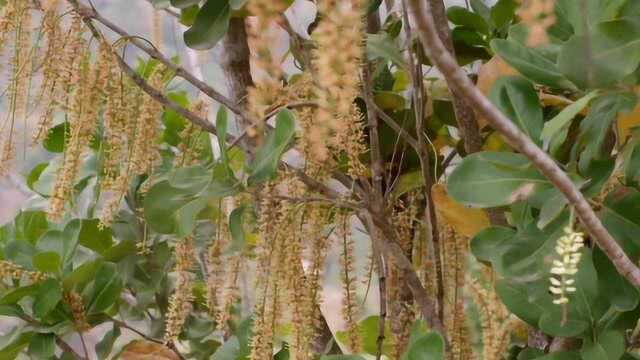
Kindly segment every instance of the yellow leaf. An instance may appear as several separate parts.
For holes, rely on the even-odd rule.
[[[117,359],[122,360],[180,360],[180,359],[175,352],[164,345],[148,341],[140,340],[134,340],[125,346]]]
[[[486,96],[488,96],[494,83],[502,76],[518,75],[517,71],[498,56],[497,55],[481,66],[478,72],[478,78],[476,86]],[[480,129],[487,125],[487,120],[479,116],[477,118],[478,125]]]
[[[453,227],[458,234],[470,237],[474,236],[476,233],[490,225],[489,218],[483,210],[472,208],[468,208],[461,204],[456,202],[448,196],[445,184],[435,184],[432,188],[432,197],[438,214],[446,223]]]
[[[640,126],[640,103],[638,103],[634,109],[629,113],[619,113],[617,120],[618,140],[620,145],[624,144],[626,140],[631,134],[631,129]],[[640,96],[640,87],[637,87],[635,91],[636,91],[636,95]]]

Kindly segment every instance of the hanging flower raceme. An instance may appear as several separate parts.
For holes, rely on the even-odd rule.
[[[550,278],[551,285],[549,289],[555,298],[553,304],[564,305],[569,302],[568,294],[572,293],[576,291],[575,282],[575,276],[578,271],[578,266],[581,256],[580,250],[584,245],[583,233],[575,232],[569,225],[564,230],[564,235],[559,239],[555,249],[560,258],[553,261],[553,266],[551,270],[552,275]]]

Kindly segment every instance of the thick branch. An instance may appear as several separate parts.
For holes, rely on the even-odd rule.
[[[615,266],[618,272],[634,285],[640,288],[640,270],[628,257],[619,245],[603,225],[583,195],[567,175],[556,163],[527,136],[523,133],[490,102],[475,86],[456,62],[455,58],[449,53],[439,37],[435,26],[433,10],[428,1],[412,0],[405,0],[417,28],[424,50],[447,80],[448,84],[461,94],[494,128],[500,132],[510,145],[528,157],[531,161],[567,199],[573,206],[577,215],[585,227]]]
[[[453,87],[449,87],[453,100],[454,110],[464,144],[465,149],[468,154],[481,151],[482,147],[482,140],[473,109],[465,99],[464,94],[460,91]],[[436,31],[441,41],[449,53],[455,56],[454,46],[443,0],[427,0],[431,7],[434,21],[433,22]]]

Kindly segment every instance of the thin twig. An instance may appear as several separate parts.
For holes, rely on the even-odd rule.
[[[455,59],[447,50],[440,39],[434,25],[434,17],[430,3],[417,0],[404,0],[417,27],[423,48],[446,79],[449,85],[458,91],[495,129],[499,131],[511,146],[529,158],[533,165],[541,171],[557,189],[561,191],[573,207],[582,223],[614,265],[619,273],[635,286],[640,288],[640,269],[629,258],[620,246],[603,225],[583,195],[568,176],[557,164],[511,121],[507,118],[479,91],[458,64]]]
[[[243,110],[236,103],[213,88],[179,65],[173,62],[154,47],[139,39],[131,36],[130,34],[104,17],[94,9],[81,4],[76,0],[66,0],[71,3],[79,14],[86,18],[94,19],[116,33],[125,38],[129,39],[131,43],[154,59],[160,62],[175,73],[175,75],[184,79],[193,85],[209,97],[225,106],[231,111],[243,117],[247,117]]]
[[[431,192],[436,174],[431,174],[431,163],[429,153],[429,148],[425,140],[428,140],[425,133],[424,126],[424,112],[425,94],[422,75],[422,67],[421,62],[416,60],[413,55],[413,52],[409,51],[408,56],[411,67],[411,78],[413,90],[412,92],[416,119],[417,151],[420,160],[421,174],[423,178],[425,187],[425,198],[426,204],[423,216],[423,221],[427,238],[427,245],[430,259],[435,268],[435,277],[437,281],[435,292],[438,316],[440,320],[444,323],[444,277],[442,261],[440,255],[441,251],[440,242],[440,235],[435,205],[432,197]],[[405,30],[410,38],[412,37],[412,31],[405,6],[403,5],[403,13],[405,24]],[[460,113],[459,122],[468,121],[462,118],[464,110],[458,110],[456,114]],[[437,159],[438,154],[434,151],[434,158]]]

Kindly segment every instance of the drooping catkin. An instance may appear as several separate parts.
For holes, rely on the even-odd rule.
[[[180,142],[178,146],[179,152],[174,161],[174,165],[177,167],[184,167],[198,164],[199,156],[203,149],[203,145],[201,139],[202,132],[201,128],[189,122],[180,133]],[[191,112],[202,118],[207,118],[208,106],[201,100],[197,100],[190,108]]]
[[[114,219],[120,208],[122,200],[126,194],[131,177],[133,173],[131,159],[133,151],[133,144],[135,137],[139,112],[139,101],[142,91],[136,86],[128,81],[121,83],[117,79],[121,78],[117,76],[111,79],[112,86],[108,86],[108,89],[113,89],[115,93],[108,98],[104,114],[104,142],[103,173],[101,185],[103,187],[106,200],[100,212],[99,218],[101,226],[108,227]]]
[[[480,358],[488,360],[500,360],[507,351],[510,343],[511,333],[515,325],[516,325],[506,307],[499,299],[492,283],[492,276],[486,276],[487,272],[481,272],[482,277],[488,286],[483,285],[478,279],[472,278],[467,283],[467,287],[470,291],[473,300],[478,310],[481,330],[482,348],[482,355]]]
[[[69,100],[68,111],[70,134],[66,142],[63,162],[57,173],[52,195],[50,199],[47,213],[50,221],[58,221],[63,217],[65,203],[71,195],[83,156],[84,156],[95,133],[97,124],[97,106],[99,99],[99,91],[96,87],[97,74],[90,61],[89,55],[85,53],[81,62],[81,66],[77,74],[74,74],[70,84],[73,90]]]
[[[156,143],[159,135],[160,125],[159,119],[163,109],[163,106],[148,95],[144,94],[139,116],[133,150],[132,159],[133,172],[138,175],[145,174],[151,174],[155,165],[160,158],[159,150]],[[158,90],[162,90],[165,68],[158,64],[153,70],[148,80],[149,85]]]
[[[447,339],[451,345],[447,358],[453,360],[460,360],[467,359],[471,352],[470,340],[467,335],[469,330],[467,326],[465,312],[463,291],[465,283],[465,267],[468,251],[468,238],[457,234],[453,227],[445,223],[442,217],[439,221],[440,227],[441,253],[443,268],[444,293],[443,299],[444,327],[445,325]]]
[[[166,319],[165,334],[164,339],[166,343],[171,343],[176,341],[183,330],[183,326],[192,308],[193,293],[193,275],[191,271],[194,264],[194,248],[192,236],[187,236],[176,243],[174,251],[175,262],[175,266],[174,270],[176,277],[175,289],[169,301],[169,305]]]
[[[326,228],[329,221],[329,210],[321,206],[312,206],[308,211],[308,215],[304,229],[305,233],[303,238],[308,240],[309,255],[307,260],[310,264],[308,268],[306,286],[307,298],[310,304],[306,310],[306,315],[304,318],[305,326],[309,332],[307,335],[309,339],[314,339],[317,335],[320,325],[320,306],[322,302],[321,292],[322,286],[321,280],[324,272],[325,265],[328,249],[330,245],[329,237],[333,232]]]
[[[76,292],[72,290],[63,294],[63,299],[64,303],[68,306],[71,311],[74,326],[78,332],[82,333],[88,331],[91,327],[87,320],[84,303],[82,296]]]
[[[523,23],[528,25],[528,32],[527,45],[533,47],[547,44],[549,40],[547,29],[553,25],[556,21],[555,12],[555,0],[523,0],[520,8],[517,13]]]
[[[228,260],[229,267],[226,272],[223,282],[224,287],[220,299],[221,297],[220,305],[215,317],[217,326],[218,329],[228,333],[229,329],[229,322],[232,318],[233,306],[240,296],[239,285],[238,287],[239,276],[242,269],[243,259],[241,255],[235,255]]]
[[[29,98],[29,86],[33,68],[32,63],[32,47],[31,43],[32,39],[32,14],[30,9],[26,2],[21,2],[16,14],[19,20],[16,28],[14,53],[11,60],[12,70],[12,81],[11,92],[13,116],[17,120],[26,122],[28,98]]]
[[[5,279],[10,279],[18,281],[25,279],[30,282],[33,283],[41,281],[47,278],[47,274],[37,271],[33,271],[27,270],[20,266],[9,261],[5,260],[0,260],[0,280]]]
[[[260,212],[258,216],[258,230],[260,236],[256,245],[256,278],[255,282],[256,292],[256,303],[254,311],[254,333],[251,339],[251,353],[249,357],[252,360],[258,360],[271,358],[273,351],[273,345],[278,308],[278,285],[275,281],[282,257],[281,247],[278,240],[277,231],[277,223],[279,215],[278,202],[273,195],[276,186],[272,181],[264,184],[263,195],[260,200]]]
[[[65,50],[67,42],[63,35],[58,16],[58,6],[59,0],[54,0],[42,5],[45,10],[42,22],[42,32],[45,42],[42,67],[42,82],[40,86],[40,91],[37,97],[39,103],[44,104],[39,120],[32,137],[34,142],[39,142],[44,140],[53,126],[55,106],[56,105],[55,92],[60,74],[59,68],[63,62],[63,54]]]
[[[354,244],[351,234],[351,225],[350,220],[351,214],[346,212],[341,211],[336,215],[337,234],[341,251],[341,278],[343,290],[342,309],[342,313],[348,333],[347,344],[352,353],[359,353],[361,343],[358,324],[358,308],[356,296],[356,288],[357,280],[355,271]]]
[[[363,54],[362,46],[363,40],[363,16],[366,2],[360,0],[344,1],[329,0],[318,3],[318,10],[322,16],[318,26],[313,35],[318,47],[314,52],[314,63],[317,74],[316,78],[317,84],[316,92],[319,105],[313,128],[309,136],[309,142],[313,144],[314,155],[324,160],[329,157],[329,151],[327,145],[335,144],[335,139],[339,136],[333,136],[332,133],[343,133],[347,131],[349,125],[343,120],[350,114],[353,102],[359,91],[359,69]]]

